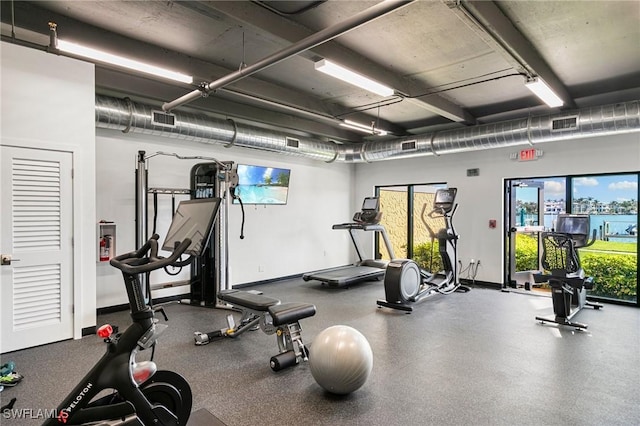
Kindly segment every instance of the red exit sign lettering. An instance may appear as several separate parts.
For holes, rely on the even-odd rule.
[[[534,148],[530,148],[528,149],[522,150],[516,153],[512,153],[509,157],[513,160],[524,161],[531,161],[536,160],[543,155],[543,150]]]

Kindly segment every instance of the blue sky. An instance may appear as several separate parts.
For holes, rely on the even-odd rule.
[[[238,165],[237,171],[239,179],[239,183],[243,185],[256,185],[265,183],[265,179],[270,177],[273,182],[277,182],[278,176],[281,174],[288,174],[290,170],[267,167],[257,166]]]
[[[573,178],[573,198],[584,198],[591,197],[602,202],[638,200],[638,183],[636,175],[617,175],[613,176],[594,176]],[[564,179],[560,178],[553,179],[535,179],[545,182],[545,200],[564,199],[566,190]],[[535,201],[536,196],[534,191],[522,191],[517,194],[523,201],[528,202]]]

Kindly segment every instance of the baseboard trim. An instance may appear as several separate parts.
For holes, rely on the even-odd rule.
[[[483,281],[474,280],[468,279],[461,279],[460,282],[465,285],[473,287],[482,287],[500,290],[501,288],[502,290],[502,284],[498,283]]]
[[[84,337],[90,335],[96,334],[97,330],[97,326],[92,326],[90,327],[86,327],[82,329],[82,337]]]
[[[247,283],[237,284],[233,285],[233,288],[236,289],[250,287],[274,283],[280,281],[298,278],[301,278],[303,274],[296,274],[292,275],[264,280],[251,282]]]

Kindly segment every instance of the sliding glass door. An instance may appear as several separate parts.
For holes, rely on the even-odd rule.
[[[547,285],[539,285],[534,282],[533,276],[541,270],[542,241],[541,233],[553,229],[557,214],[566,212],[564,178],[546,178],[542,179],[515,179],[506,181],[506,195],[508,208],[507,223],[507,272],[506,281],[511,288],[523,288],[527,290],[548,290]],[[562,194],[558,197],[557,192],[558,188],[562,188]]]
[[[530,272],[540,269],[539,231],[544,230],[554,230],[557,216],[564,213],[589,215],[592,236],[596,236],[593,244],[579,250],[582,267],[586,275],[594,277],[594,287],[589,293],[590,298],[616,301],[638,305],[638,244],[638,172],[634,173],[574,176],[547,178],[510,179],[505,181],[505,220],[507,227],[505,246],[506,254],[505,284],[511,287],[522,287],[528,290],[535,290]],[[526,188],[538,188],[529,196]],[[539,219],[541,212],[544,219]]]
[[[409,215],[407,210],[408,200],[409,186],[390,186],[386,187],[376,188],[376,194],[380,200],[380,210],[382,214],[381,224],[385,227],[387,233],[396,258],[408,258],[407,232],[409,224]],[[381,259],[391,260],[382,240],[376,234],[376,253],[379,254]]]
[[[578,176],[570,178],[571,209],[572,213],[587,214],[590,218],[591,229],[596,238],[593,245],[580,249],[581,262],[586,274],[594,277],[594,287],[590,295],[610,299],[621,300],[637,303],[638,275],[638,174]]]
[[[411,184],[409,185],[385,186],[376,187],[376,194],[380,199],[380,208],[383,214],[381,224],[384,225],[394,251],[396,258],[406,258],[415,260],[422,267],[429,270],[433,269],[438,270],[439,258],[437,242],[433,242],[424,221],[428,222],[436,231],[444,225],[436,220],[428,218],[428,214],[433,208],[434,195],[437,189],[447,187],[443,184]],[[376,237],[376,247],[377,253],[381,254],[383,259],[390,260],[387,252],[382,241]]]

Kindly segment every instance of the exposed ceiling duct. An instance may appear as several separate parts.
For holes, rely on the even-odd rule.
[[[123,99],[96,95],[96,127],[136,133],[149,134],[181,140],[257,149],[304,157],[327,162],[370,162],[433,155],[439,155],[548,142],[635,132],[640,132],[640,101],[634,101],[581,109],[475,126],[452,130],[405,137],[392,140],[340,145],[332,142],[297,136],[197,113],[182,112],[166,113],[159,108]]]

